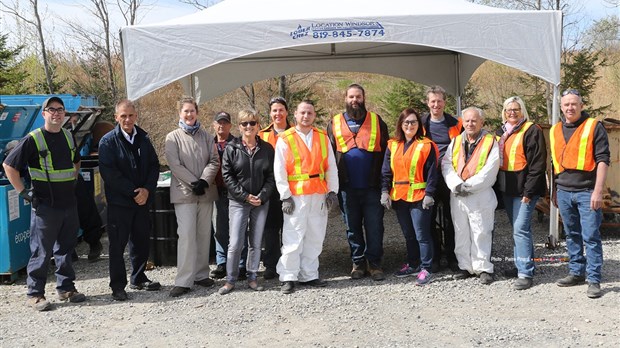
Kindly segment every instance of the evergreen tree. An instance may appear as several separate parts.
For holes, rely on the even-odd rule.
[[[27,78],[28,74],[20,69],[18,63],[17,65],[16,60],[23,47],[22,45],[12,49],[7,46],[7,41],[8,35],[0,35],[0,94],[21,94],[25,93],[25,88],[22,82]]]

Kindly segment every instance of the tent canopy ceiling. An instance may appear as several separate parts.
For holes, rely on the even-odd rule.
[[[179,79],[200,99],[205,101],[246,84],[267,78],[294,73],[329,71],[369,72],[404,78],[426,84],[440,84],[451,94],[460,94],[474,71],[486,60],[491,60],[520,70],[557,85],[560,79],[561,11],[515,11],[482,6],[459,0],[337,0],[315,0],[311,3],[294,0],[226,0],[203,11],[158,24],[126,27],[121,30],[122,45],[128,98],[136,99]]]

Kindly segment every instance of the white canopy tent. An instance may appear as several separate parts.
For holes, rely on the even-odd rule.
[[[408,79],[428,85],[439,84],[458,99],[466,83],[477,68],[486,60],[491,60],[536,76],[554,85],[554,96],[557,96],[560,73],[562,15],[560,11],[515,11],[477,5],[461,0],[259,0],[226,0],[200,12],[158,24],[123,27],[121,37],[128,99],[136,99],[172,82],[181,80],[186,91],[202,102],[249,83],[277,76],[295,73],[339,71],[378,73]],[[554,98],[554,120],[558,120],[557,98]]]
[[[126,27],[121,30],[121,36],[128,98],[135,99],[177,80],[184,79],[188,92],[205,101],[246,84],[267,78],[294,73],[326,71],[352,71],[376,73],[405,78],[429,85],[440,84],[451,94],[458,95],[475,70],[487,59],[524,71],[556,85],[560,82],[561,11],[515,11],[482,6],[459,0],[315,0],[311,2],[294,0],[225,0],[203,11],[158,24]]]

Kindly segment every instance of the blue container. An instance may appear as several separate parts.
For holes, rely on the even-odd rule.
[[[30,227],[31,205],[20,197],[19,194],[7,180],[0,180],[0,275],[5,276],[9,276],[13,282],[17,277],[17,272],[27,266],[31,254],[29,245],[30,235]]]
[[[0,105],[0,152],[3,152],[7,143],[13,140],[18,140],[24,137],[32,128],[36,118],[40,111],[40,106],[36,105],[13,105],[9,106],[5,105]],[[0,160],[3,160],[3,156],[0,156]]]
[[[62,99],[67,111],[77,111],[80,106],[89,107],[97,106],[100,104],[95,96],[87,96],[68,94],[58,94],[56,95],[0,95],[0,103],[8,105],[36,105],[41,106],[45,100],[52,96],[56,96]],[[40,110],[30,130],[43,126],[44,121]]]

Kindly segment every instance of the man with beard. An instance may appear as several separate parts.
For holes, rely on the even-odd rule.
[[[360,279],[369,273],[373,280],[381,280],[385,279],[381,265],[383,254],[383,243],[384,227],[383,223],[384,209],[380,202],[381,194],[381,167],[389,135],[387,126],[380,116],[365,109],[365,90],[358,84],[352,84],[347,87],[345,96],[346,112],[334,116],[327,129],[330,140],[335,152],[339,176],[341,208],[347,230],[347,236],[350,247],[353,266],[351,274],[351,279]]]

